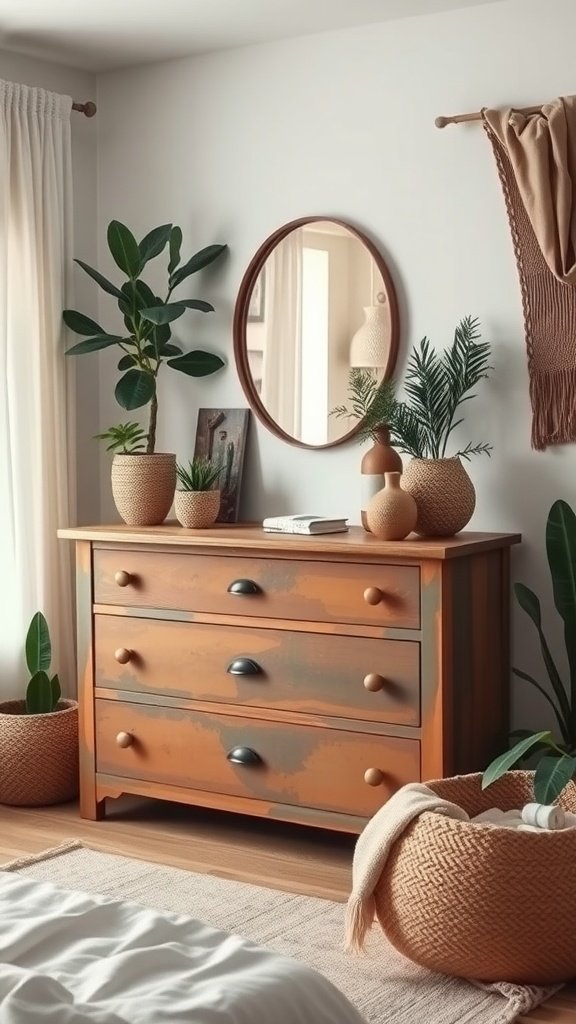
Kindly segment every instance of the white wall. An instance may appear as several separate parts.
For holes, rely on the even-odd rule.
[[[77,423],[77,502],[79,523],[93,522],[100,514],[99,454],[92,437],[97,431],[99,410],[98,405],[98,374],[83,360],[76,363]],[[96,259],[96,218],[97,122],[73,111],[72,116],[72,147],[74,194],[74,217],[75,255],[92,264]],[[94,75],[0,50],[0,78],[69,95],[81,102],[94,98],[96,91],[96,80]],[[97,302],[95,290],[82,272],[78,270],[75,282],[77,308],[95,315]]]
[[[410,345],[427,333],[439,347],[447,342],[457,320],[469,312],[478,315],[494,348],[492,379],[469,406],[464,438],[493,441],[494,458],[475,460],[470,469],[479,495],[473,529],[523,532],[524,544],[515,555],[513,574],[545,590],[547,582],[543,550],[545,516],[557,496],[576,502],[576,449],[572,446],[541,453],[531,451],[528,385],[519,288],[500,186],[488,142],[479,124],[436,130],[434,116],[478,109],[481,105],[532,104],[575,90],[576,5],[570,0],[507,0],[499,4],[241,49],[105,75],[99,79],[99,240],[110,218],[119,217],[139,233],[167,220],[182,224],[188,249],[227,240],[232,251],[224,269],[196,281],[198,294],[213,301],[218,311],[209,318],[188,316],[190,338],[229,357],[230,367],[224,374],[197,383],[168,371],[161,395],[160,446],[186,456],[192,451],[197,405],[245,405],[232,358],[231,320],[235,298],[244,268],[262,239],[284,222],[303,215],[331,215],[350,221],[372,236],[389,261],[400,299],[402,360]],[[254,422],[244,487],[243,518],[250,519],[289,509],[346,515],[358,522],[358,471],[361,452],[354,444],[319,453],[288,447]],[[101,425],[119,421],[113,398],[114,364],[101,359]],[[534,649],[530,627],[517,616],[516,659],[528,669]],[[530,703],[522,690],[517,719],[523,725]],[[104,506],[110,509],[105,481]]]

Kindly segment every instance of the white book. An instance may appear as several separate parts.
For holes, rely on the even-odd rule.
[[[304,514],[278,516],[265,518],[262,525],[265,532],[292,533],[312,535],[324,533],[347,532],[348,528],[346,518],[333,518]]]

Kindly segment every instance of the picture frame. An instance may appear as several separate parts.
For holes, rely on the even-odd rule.
[[[250,296],[247,319],[249,323],[263,322],[265,318],[265,298],[266,288],[265,267],[263,267],[258,276],[255,282]]]
[[[194,455],[215,461],[223,465],[218,486],[221,492],[220,508],[216,522],[233,523],[238,521],[242,480],[250,415],[249,408],[233,409],[198,409]]]

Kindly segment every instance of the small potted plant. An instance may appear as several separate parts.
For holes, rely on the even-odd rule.
[[[214,489],[221,472],[221,467],[204,458],[196,457],[186,466],[178,464],[176,470],[178,481],[175,498],[175,511],[178,520],[183,527],[192,529],[207,528],[215,523],[219,510],[221,494],[220,490]]]
[[[186,352],[172,340],[172,324],[188,310],[207,312],[214,311],[211,304],[199,298],[173,298],[173,292],[188,278],[220,258],[227,249],[227,245],[209,245],[181,263],[182,230],[177,226],[166,224],[153,229],[139,242],[125,225],[115,219],[108,225],[107,238],[110,253],[126,279],[119,287],[79,259],[75,261],[105,292],[116,300],[126,330],[120,334],[109,333],[94,320],[75,310],[65,310],[62,317],[69,329],[82,336],[82,340],[67,350],[67,355],[82,355],[107,348],[117,348],[120,354],[118,369],[122,374],[115,388],[115,397],[120,406],[129,411],[149,405],[150,410],[145,452],[135,448],[114,454],[115,495],[122,494],[118,510],[125,522],[131,525],[156,525],[164,520],[172,504],[176,479],[176,456],[171,453],[157,453],[155,449],[158,407],[158,376],[163,365],[192,377],[211,375],[225,365],[219,355],[199,350]],[[161,299],[141,277],[148,262],[161,255],[168,245],[169,250],[165,296]]]
[[[78,793],[78,708],[77,701],[62,699],[58,675],[49,675],[52,652],[48,624],[40,611],[32,617],[25,643],[26,663],[30,674],[25,699],[0,702],[0,803],[22,806],[43,806],[72,800]]]

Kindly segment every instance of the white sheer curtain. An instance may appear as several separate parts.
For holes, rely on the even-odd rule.
[[[302,343],[302,244],[301,229],[290,232],[273,251],[266,261],[266,330],[263,355],[262,382],[262,402],[274,420],[290,435],[299,437],[301,428],[301,365]]]
[[[57,540],[56,529],[73,521],[72,496],[75,490],[70,456],[74,434],[60,314],[67,304],[69,276],[72,263],[72,187],[70,128],[71,99],[0,80],[0,699],[23,695],[24,672],[23,645],[30,617],[39,608],[47,616],[54,648],[52,665],[68,694],[75,689],[71,560],[68,544]]]

